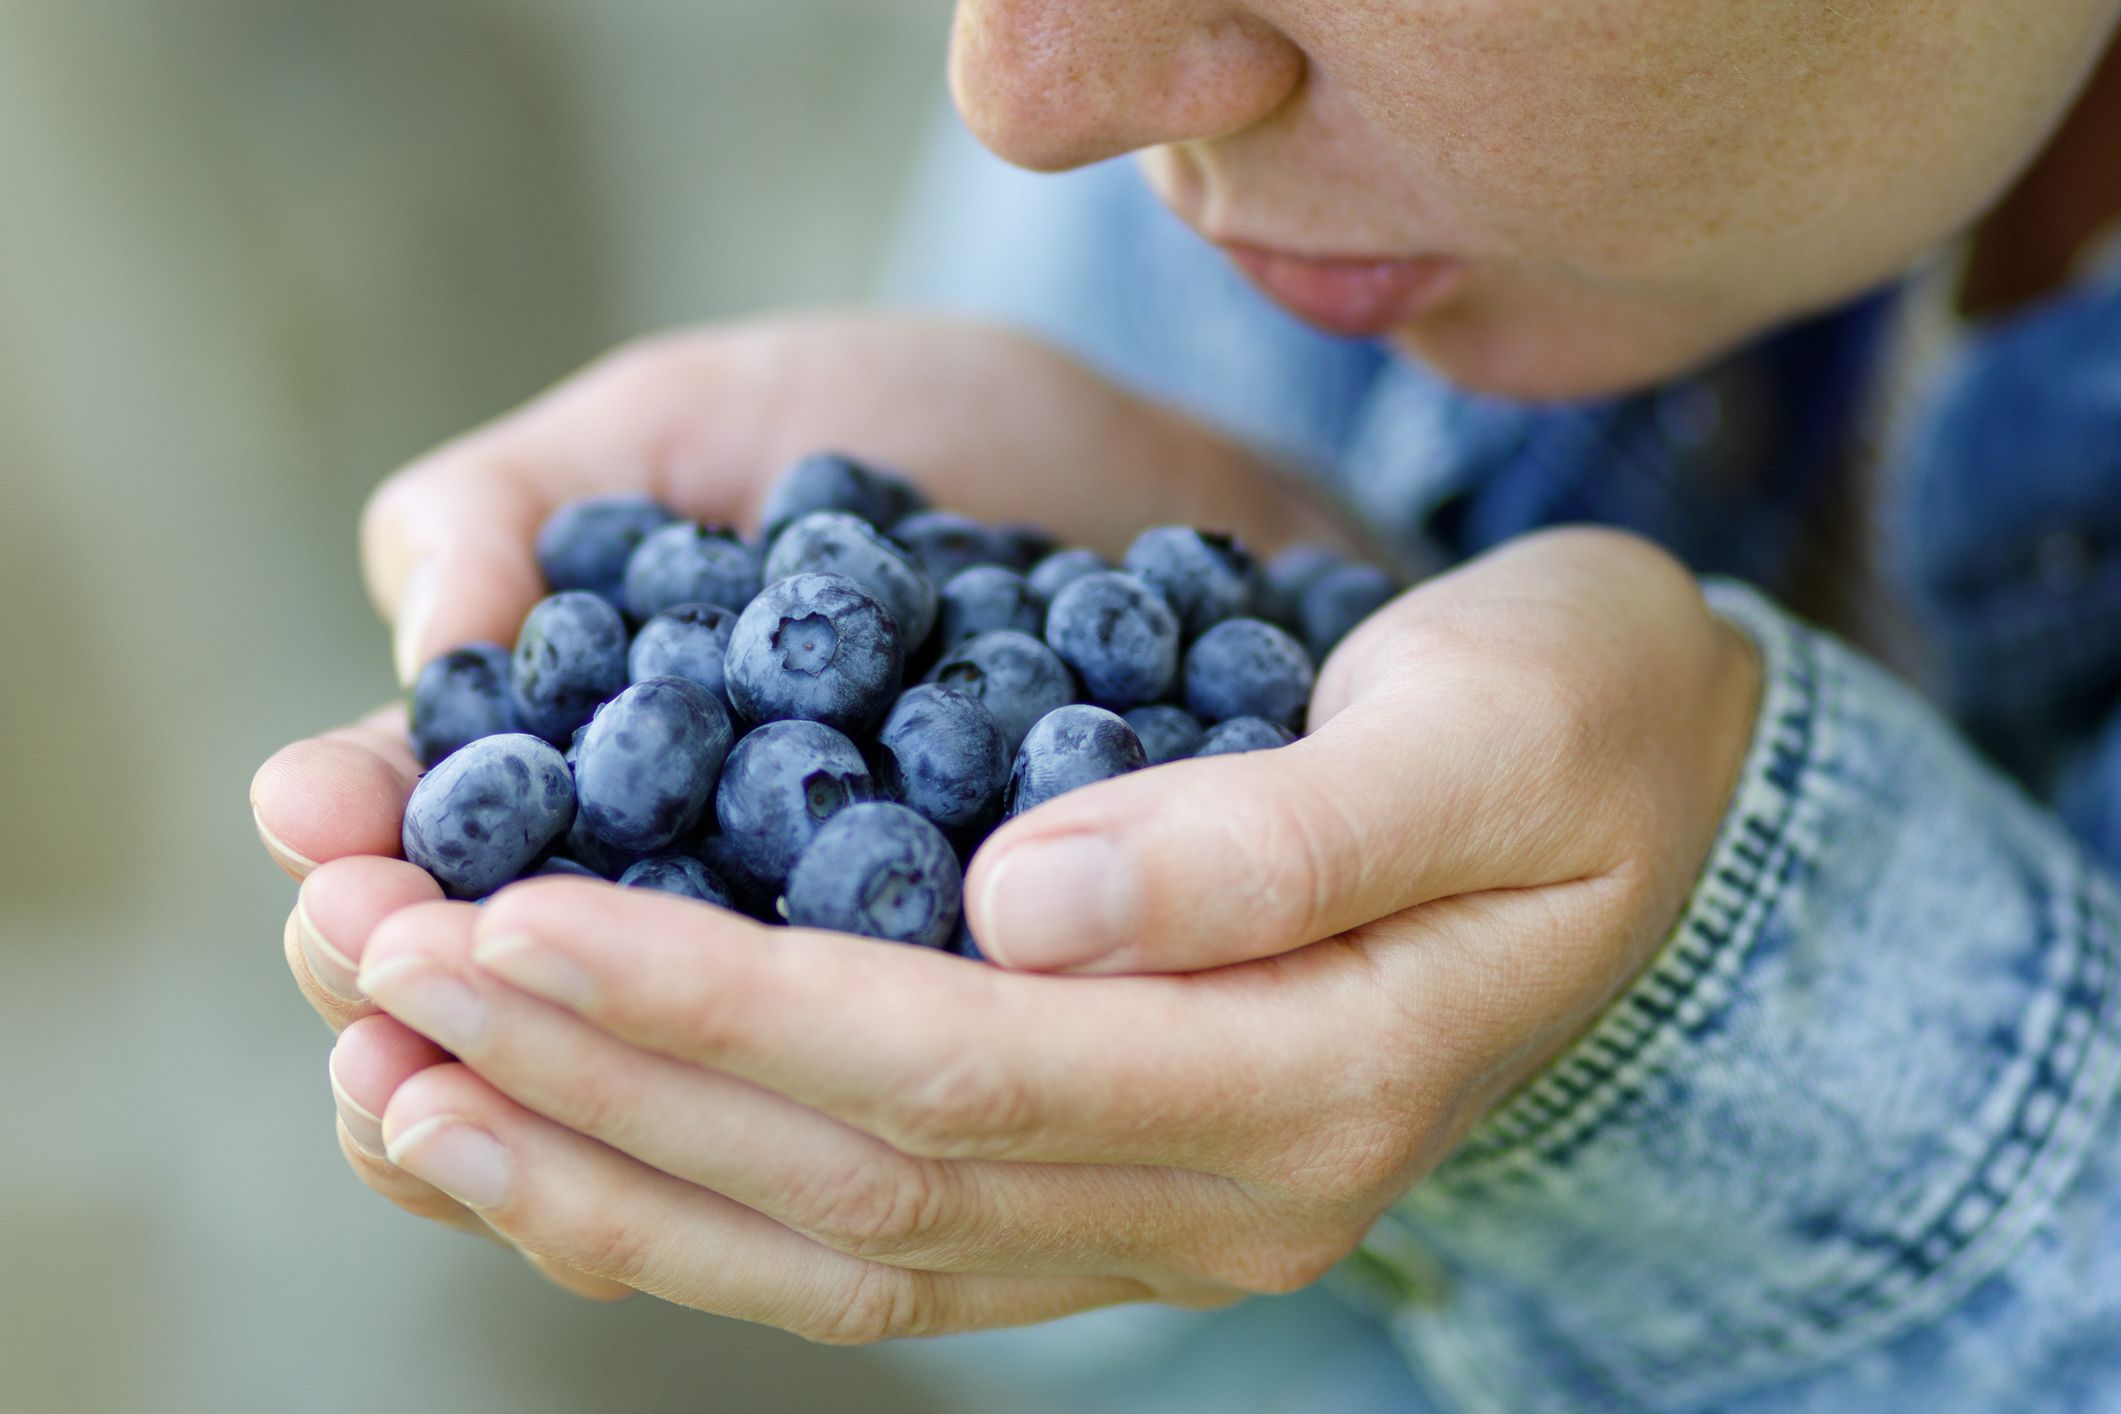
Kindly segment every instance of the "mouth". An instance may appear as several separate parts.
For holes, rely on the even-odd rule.
[[[1464,259],[1440,256],[1405,258],[1306,256],[1249,244],[1217,242],[1252,283],[1284,309],[1313,326],[1338,335],[1364,338],[1380,336],[1434,312],[1463,286],[1473,267]]]

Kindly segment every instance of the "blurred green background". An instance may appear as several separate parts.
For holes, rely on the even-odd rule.
[[[297,997],[278,955],[292,890],[255,847],[244,795],[252,769],[281,742],[345,718],[390,691],[386,645],[356,587],[354,521],[365,492],[397,462],[523,398],[629,335],[694,319],[858,297],[868,285],[940,84],[948,0],[0,0],[0,743],[0,1145],[0,1407],[10,1411],[465,1411],[939,1409],[948,1405],[869,1353],[832,1351],[645,1301],[600,1309],[557,1293],[496,1248],[403,1218],[358,1184],[336,1154],[325,1074],[328,1034]]]

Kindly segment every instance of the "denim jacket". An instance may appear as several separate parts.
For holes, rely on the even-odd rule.
[[[1927,667],[1913,687],[1780,605],[1875,362],[1888,291],[1767,339],[1705,373],[1637,397],[1536,408],[1460,394],[1374,345],[1316,335],[1271,308],[1160,208],[1124,163],[1056,179],[1012,173],[951,133],[931,166],[895,282],[915,299],[1021,324],[1313,473],[1410,560],[1452,561],[1544,524],[1584,520],[1626,527],[1663,543],[1701,572],[1713,606],[1761,647],[1768,685],[1740,784],[1683,920],[1648,970],[1571,1053],[1484,1122],[1449,1161],[1389,1212],[1336,1279],[1390,1328],[1428,1400],[1444,1409],[2121,1410],[2121,981],[2121,284],[2092,283],[1970,340],[1922,393],[1889,442],[1890,493],[1866,533],[1919,630]]]

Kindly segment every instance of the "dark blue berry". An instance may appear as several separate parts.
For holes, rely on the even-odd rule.
[[[901,520],[891,528],[893,538],[908,547],[938,584],[945,583],[964,569],[983,564],[1009,565],[1016,554],[1013,542],[1003,534],[969,517],[946,511],[925,511]]]
[[[739,741],[726,762],[714,804],[722,840],[744,874],[763,886],[774,887],[785,879],[796,858],[827,820],[847,806],[873,800],[876,792],[868,766],[856,745],[840,732],[810,721],[784,721],[761,726]]]
[[[853,580],[837,575],[800,575],[771,584],[743,611],[733,634],[725,665],[729,694],[740,715],[755,723],[800,718],[818,722],[859,735],[881,718],[894,698],[902,677],[903,657],[897,621],[876,598]]]
[[[1048,713],[1075,700],[1077,686],[1068,668],[1046,643],[1020,632],[1005,630],[982,634],[950,650],[928,674],[928,681],[971,695],[989,709],[1001,730],[1010,759],[1034,724]]]
[[[401,838],[405,857],[434,877],[452,898],[481,899],[529,870],[568,829],[576,810],[572,781],[560,752],[548,743],[523,733],[485,737],[455,752],[417,782],[406,807]]]
[[[510,651],[498,645],[481,643],[456,649],[430,662],[417,676],[410,695],[410,738],[421,764],[431,767],[462,746],[482,737],[517,731],[510,686]]]
[[[850,457],[833,453],[822,453],[803,458],[783,471],[768,492],[761,511],[762,539],[768,545],[794,521],[815,511],[843,511],[857,516],[880,528],[886,528],[923,508],[924,502],[918,490],[902,478],[866,465]]]
[[[621,495],[579,501],[562,508],[545,523],[536,542],[536,557],[550,593],[579,590],[598,594],[618,604],[623,604],[625,575],[629,561],[643,539],[677,521],[673,512],[647,496]]]
[[[608,600],[585,591],[569,591],[543,600],[529,612],[516,644],[511,667],[511,693],[517,721],[521,728],[556,745],[567,743],[576,729],[587,722],[597,705],[620,692],[627,683],[628,631],[622,615]]]
[[[594,870],[570,858],[555,855],[536,868],[529,877],[576,877],[599,880],[603,877]]]
[[[1123,561],[1127,571],[1163,595],[1178,616],[1184,637],[1191,640],[1222,620],[1251,612],[1256,570],[1251,555],[1231,536],[1174,526],[1154,528],[1137,537]]]
[[[786,892],[787,916],[793,926],[824,929],[935,948],[947,948],[956,933],[962,905],[962,875],[956,855],[937,827],[910,809],[889,802],[853,805],[832,818],[805,848],[789,876]]]
[[[617,881],[620,887],[652,890],[732,909],[736,906],[731,891],[704,863],[690,857],[667,855],[642,860],[626,871]]]
[[[1257,717],[1236,717],[1211,728],[1202,745],[1195,754],[1197,758],[1275,749],[1291,744],[1296,738],[1293,733],[1277,724]]]
[[[1070,548],[1057,551],[1041,560],[1027,575],[1028,583],[1049,604],[1066,587],[1086,575],[1109,571],[1113,568],[1103,557],[1088,549]]]
[[[598,710],[585,735],[574,770],[580,816],[591,832],[618,850],[646,856],[662,852],[697,826],[712,797],[735,736],[725,710],[709,690],[683,678],[653,678],[632,687]]]
[[[1007,813],[1014,818],[1072,790],[1144,768],[1148,762],[1141,742],[1131,727],[1114,713],[1088,705],[1070,705],[1048,714],[1034,726],[1017,754],[1007,792]]]
[[[792,523],[776,538],[766,557],[764,579],[767,584],[805,574],[837,574],[856,581],[889,610],[898,626],[902,646],[909,654],[925,642],[934,626],[938,610],[937,588],[923,567],[908,550],[890,540],[868,522],[844,512],[812,512]]]
[[[1314,661],[1322,665],[1343,637],[1397,596],[1398,586],[1393,577],[1375,566],[1351,563],[1325,572],[1313,583],[1303,599],[1300,616],[1304,641]]]
[[[1293,632],[1302,631],[1302,604],[1311,587],[1326,574],[1350,563],[1349,557],[1337,550],[1319,545],[1301,544],[1283,550],[1266,565],[1260,580],[1259,593],[1261,615]]]
[[[1184,669],[1185,705],[1205,722],[1214,723],[1245,716],[1260,717],[1292,730],[1301,728],[1315,682],[1313,665],[1303,646],[1283,630],[1260,619],[1239,618],[1222,621],[1200,637],[1187,652]]]
[[[1174,686],[1180,662],[1180,624],[1164,597],[1130,574],[1107,572],[1082,577],[1064,589],[1048,608],[1045,640],[1079,677],[1089,701],[1116,711],[1165,698]]]
[[[1050,534],[1037,527],[1018,524],[997,526],[991,532],[994,544],[1004,555],[995,563],[1026,575],[1037,564],[1054,553],[1058,544]]]
[[[1017,572],[995,565],[979,565],[961,571],[944,585],[940,594],[939,640],[946,649],[984,632],[1009,629],[1036,636],[1044,630],[1045,601]]]
[[[965,831],[989,822],[998,811],[1011,761],[1001,729],[990,712],[978,699],[951,688],[933,684],[912,687],[901,695],[878,732],[871,768],[880,791],[948,831]]]
[[[1205,737],[1205,729],[1199,720],[1182,708],[1166,704],[1156,704],[1133,709],[1123,714],[1124,719],[1135,731],[1143,746],[1148,765],[1155,766],[1189,758],[1196,752]]]
[[[627,565],[624,582],[626,605],[636,621],[644,621],[680,605],[703,603],[738,610],[756,595],[761,584],[759,553],[730,529],[679,522],[645,538]]]
[[[628,660],[630,681],[637,683],[656,677],[679,677],[696,683],[712,692],[728,712],[735,712],[726,689],[725,658],[739,614],[716,604],[688,604],[669,609],[649,620],[634,637]]]

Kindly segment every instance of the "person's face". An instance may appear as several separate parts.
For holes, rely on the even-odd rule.
[[[2102,49],[2121,0],[959,0],[951,75],[960,110],[976,134],[1004,159],[1053,171],[1140,149],[1162,199],[1280,301],[1313,322],[1349,334],[1384,334],[1462,386],[1525,397],[1581,397],[1645,385],[1691,367],[1775,323],[1831,304],[1891,275],[1991,204],[2043,141]]]

